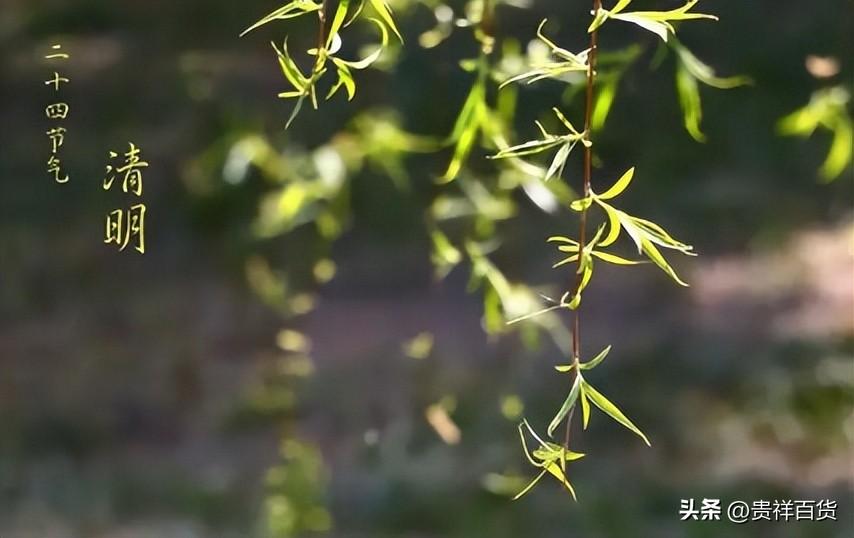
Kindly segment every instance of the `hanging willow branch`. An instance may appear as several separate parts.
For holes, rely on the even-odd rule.
[[[699,127],[701,113],[697,81],[720,88],[730,88],[749,82],[743,77],[720,78],[674,38],[677,23],[696,20],[718,20],[715,16],[692,11],[698,0],[689,1],[681,7],[670,11],[626,11],[633,0],[619,0],[610,10],[604,7],[601,0],[593,0],[592,11],[593,19],[588,28],[590,46],[577,54],[564,49],[545,37],[542,23],[537,32],[538,39],[547,45],[554,61],[533,65],[532,70],[513,77],[505,83],[522,82],[526,84],[547,79],[562,80],[566,72],[585,71],[583,129],[578,132],[557,108],[554,112],[571,133],[559,136],[551,134],[539,125],[543,139],[526,142],[499,152],[495,158],[508,156],[527,157],[559,148],[544,179],[560,177],[570,151],[580,141],[584,151],[581,196],[569,205],[580,216],[577,239],[559,235],[549,238],[566,257],[556,263],[554,267],[573,266],[569,289],[556,305],[518,318],[515,322],[560,309],[572,309],[571,332],[571,350],[568,364],[557,367],[557,371],[569,375],[569,392],[547,427],[547,436],[552,437],[561,423],[565,424],[562,445],[554,447],[537,437],[527,420],[522,423],[541,444],[541,454],[532,463],[544,469],[516,498],[527,492],[548,472],[560,481],[575,499],[575,491],[569,483],[567,463],[573,453],[570,448],[573,420],[576,409],[580,404],[583,428],[587,429],[592,407],[596,407],[650,445],[649,439],[615,404],[592,386],[582,373],[597,367],[611,351],[611,345],[588,361],[582,361],[581,318],[581,296],[592,279],[596,261],[626,266],[652,263],[680,285],[687,286],[663,255],[661,250],[669,250],[693,257],[693,247],[674,238],[658,224],[630,214],[614,205],[613,201],[629,187],[635,175],[635,169],[631,168],[602,193],[593,192],[592,186],[594,142],[590,133],[601,128],[615,94],[620,73],[608,79],[602,104],[597,107],[597,62],[599,55],[599,30],[611,21],[629,22],[656,35],[674,51],[677,64],[676,81],[687,130],[697,141],[704,139]],[[628,259],[605,250],[615,244],[624,232],[637,249],[640,259]],[[589,213],[594,210],[601,211],[604,222],[589,239]],[[630,50],[625,61],[632,62],[638,53]]]

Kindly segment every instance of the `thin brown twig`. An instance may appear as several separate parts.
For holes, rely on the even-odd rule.
[[[591,126],[591,120],[594,101],[594,88],[596,63],[598,47],[598,30],[591,31],[588,59],[585,106],[584,129],[585,137],[589,142]],[[572,359],[575,366],[571,371],[570,387],[574,384],[578,375],[581,345],[580,320],[580,305],[574,312],[572,327]],[[580,292],[582,277],[581,271],[582,255],[586,244],[587,210],[586,208],[581,211],[580,217],[578,270],[575,279],[573,296]],[[583,198],[590,196],[592,172],[592,147],[587,143],[584,147],[583,190]],[[566,427],[564,439],[564,449],[569,450],[571,428],[575,405],[567,415]],[[597,14],[601,6],[601,0],[593,0],[593,14]]]
[[[326,37],[326,22],[327,0],[322,0],[321,7],[318,11],[319,24],[318,39],[318,43],[317,47],[318,51],[322,51],[325,47]]]

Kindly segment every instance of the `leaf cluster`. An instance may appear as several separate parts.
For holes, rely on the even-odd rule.
[[[286,124],[287,129],[299,113],[305,100],[309,99],[314,109],[318,108],[317,84],[330,69],[335,71],[337,79],[325,96],[326,101],[330,99],[343,88],[346,92],[348,100],[352,100],[356,92],[356,84],[352,70],[363,70],[374,64],[389,45],[389,30],[402,40],[388,5],[382,0],[367,0],[377,17],[367,17],[380,31],[381,41],[375,51],[360,60],[348,60],[338,56],[343,44],[340,32],[358,19],[363,10],[364,1],[351,10],[351,0],[339,0],[330,27],[326,29],[325,3],[318,3],[311,0],[292,0],[286,4],[262,18],[244,31],[242,36],[274,21],[292,19],[312,13],[318,13],[320,28],[320,38],[318,46],[307,50],[306,54],[314,59],[311,69],[304,73],[289,51],[286,37],[280,47],[271,42],[282,72],[292,89],[278,93],[278,97],[284,99],[297,99],[296,104]]]
[[[789,136],[810,137],[817,129],[829,132],[831,136],[830,148],[819,170],[822,179],[826,182],[832,181],[840,176],[850,165],[854,148],[854,129],[849,111],[850,93],[842,85],[817,91],[806,105],[781,119],[778,124],[778,132]]]

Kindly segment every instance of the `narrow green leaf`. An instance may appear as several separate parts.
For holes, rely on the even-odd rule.
[[[565,473],[557,463],[552,463],[546,466],[546,470],[550,473],[559,481],[563,484],[572,497],[573,499],[577,501],[576,493],[573,487],[566,477]]]
[[[595,250],[591,252],[593,256],[609,263],[617,265],[636,265],[646,263],[642,261],[626,259],[616,255],[601,251]]]
[[[693,247],[675,239],[671,236],[659,225],[649,220],[638,217],[631,217],[633,223],[649,235],[650,240],[664,247],[679,250],[688,255],[696,255],[692,253]]]
[[[609,345],[604,349],[594,358],[586,362],[580,364],[579,368],[583,370],[589,370],[594,368],[604,360],[609,353],[613,346]]]
[[[575,254],[557,262],[552,266],[553,269],[559,267],[572,263],[577,261],[579,256]]]
[[[370,18],[370,21],[377,25],[381,33],[381,43],[375,51],[361,60],[355,61],[346,61],[345,63],[349,66],[355,69],[364,69],[368,67],[378,60],[384,50],[388,45],[389,38],[387,29],[378,19]]]
[[[820,169],[821,178],[828,183],[843,173],[851,161],[852,157],[852,145],[854,145],[854,135],[850,118],[846,117],[840,117],[834,123],[832,130],[833,136],[830,150]]]
[[[549,470],[546,468],[536,476],[525,488],[515,495],[512,499],[514,501],[519,499],[529,492],[542,478]]]
[[[345,21],[347,13],[349,8],[350,0],[339,0],[331,25],[328,31],[328,36],[326,45],[326,49],[330,49],[335,35],[337,36]]]
[[[632,0],[619,0],[613,9],[609,10],[611,14],[617,14],[623,11],[630,4]]]
[[[563,236],[552,236],[547,239],[547,242],[559,242],[572,244],[577,246],[578,242],[570,238]]]
[[[643,253],[647,255],[651,261],[659,267],[675,281],[682,286],[688,287],[689,285],[681,280],[674,270],[651,241],[645,237],[641,237],[641,244]]]
[[[582,198],[572,201],[570,205],[570,208],[575,211],[580,212],[588,209],[594,201],[592,197],[588,197],[586,198]]]
[[[659,36],[662,40],[666,42],[668,38],[669,25],[665,23],[647,18],[637,14],[627,14],[615,15],[613,18],[634,24]]]
[[[684,126],[693,139],[699,142],[705,142],[706,138],[700,129],[700,125],[702,118],[702,107],[698,84],[696,79],[690,74],[683,64],[679,63],[676,67],[675,82],[680,105],[683,113]]]
[[[370,4],[385,23],[394,33],[402,43],[403,39],[396,25],[392,15],[391,10],[384,0],[369,0]]]
[[[575,381],[567,397],[558,412],[549,425],[546,433],[551,437],[554,431],[560,424],[574,405],[578,397],[582,378],[579,372],[576,376]]]
[[[642,240],[644,232],[637,227],[633,222],[632,217],[622,211],[616,210],[618,218],[622,226],[626,231],[636,245],[639,254],[643,253]]]
[[[600,206],[605,210],[608,221],[608,228],[609,232],[599,244],[600,247],[606,247],[614,243],[619,236],[621,228],[618,211],[609,205],[600,202]]]
[[[308,80],[301,72],[289,54],[287,46],[287,39],[285,39],[281,50],[276,47],[275,43],[271,42],[272,47],[276,53],[282,71],[287,80],[298,90],[304,94]]]
[[[242,32],[240,38],[258,28],[275,20],[283,20],[298,17],[319,10],[321,6],[310,0],[294,0],[270,13]]]
[[[628,170],[616,181],[614,185],[602,194],[597,195],[598,198],[602,200],[609,200],[621,194],[629,185],[635,173],[635,167],[633,167]]]
[[[356,85],[348,66],[345,62],[337,58],[331,58],[337,70],[338,78],[337,82],[330,90],[327,96],[327,100],[330,99],[342,86],[346,89],[348,96],[348,100],[352,100],[356,91]]]
[[[638,428],[621,412],[619,408],[593,387],[585,381],[585,393],[593,403],[597,407],[616,421],[633,432],[640,436],[647,445],[651,446],[650,442],[643,432]]]
[[[743,76],[721,77],[716,76],[714,69],[700,60],[688,49],[681,44],[678,40],[674,39],[671,43],[671,45],[677,53],[677,59],[694,78],[707,85],[720,89],[730,89],[749,84],[752,82],[750,78]]]
[[[557,174],[558,178],[561,176],[567,159],[575,143],[565,143],[560,148],[556,154],[549,168],[544,177],[544,181],[547,181]]]
[[[479,129],[479,122],[470,123],[457,141],[452,159],[445,173],[441,178],[442,182],[449,182],[455,179],[459,173],[465,160],[470,153],[474,145]]]
[[[582,412],[583,429],[586,430],[588,426],[590,414],[590,406],[587,395],[586,387],[586,383],[583,383],[580,390],[580,396]]]
[[[600,131],[604,126],[616,96],[621,76],[609,76],[601,78],[599,91],[594,104],[591,119],[591,129],[594,131]]]

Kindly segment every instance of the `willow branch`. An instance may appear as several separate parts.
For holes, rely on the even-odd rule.
[[[321,7],[318,11],[319,26],[318,33],[318,43],[317,48],[319,52],[325,48],[326,36],[326,20],[327,4],[327,0],[322,0]]]
[[[590,39],[587,70],[584,125],[584,134],[589,143],[592,113],[594,101],[594,86],[596,74],[596,64],[598,48],[598,29],[591,32]],[[574,312],[572,327],[572,360],[575,366],[571,371],[570,380],[570,386],[574,384],[579,368],[581,344],[581,318],[579,305]],[[579,247],[579,255],[573,296],[580,292],[582,276],[581,268],[582,258],[581,254],[584,250],[586,243],[587,221],[587,207],[580,212]],[[584,144],[583,180],[583,198],[589,197],[591,190],[592,164],[592,149],[591,144]],[[568,451],[570,441],[571,427],[575,408],[574,405],[567,416],[566,427],[564,441],[564,446]],[[601,0],[593,0],[593,14],[597,13],[601,7]]]

